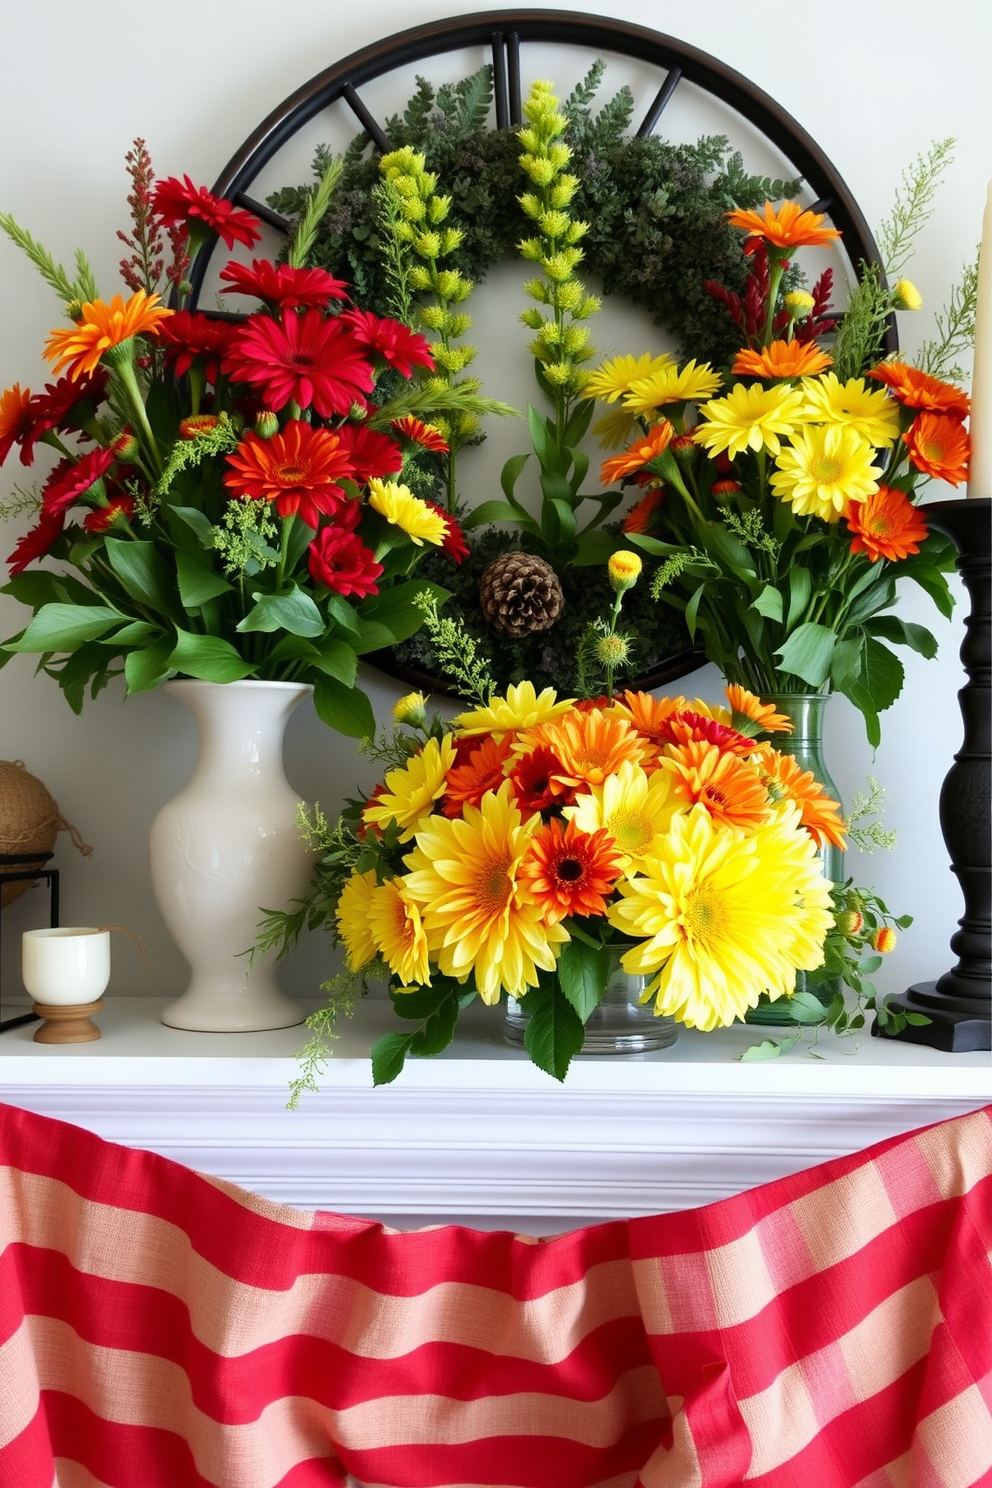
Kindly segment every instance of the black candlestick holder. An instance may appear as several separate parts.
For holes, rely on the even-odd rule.
[[[897,1034],[889,1034],[875,1022],[872,1033],[954,1053],[992,1049],[992,869],[990,865],[990,747],[992,688],[992,554],[990,550],[990,498],[965,498],[930,504],[924,508],[929,526],[952,539],[957,550],[957,566],[971,603],[960,654],[968,681],[958,694],[965,737],[940,793],[939,814],[943,837],[964,897],[964,912],[949,947],[959,958],[957,964],[936,981],[916,984],[890,1003],[895,1011],[924,1014],[931,1022],[918,1026],[909,1024]]]

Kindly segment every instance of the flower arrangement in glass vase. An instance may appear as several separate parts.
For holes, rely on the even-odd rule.
[[[306,819],[316,862],[310,893],[289,911],[267,917],[258,948],[288,950],[305,929],[325,928],[343,949],[348,969],[325,984],[329,1004],[309,1020],[313,1033],[294,1094],[315,1086],[337,1014],[350,1012],[374,982],[383,981],[403,1029],[379,1039],[371,1053],[376,1084],[394,1080],[408,1055],[435,1055],[451,1041],[459,1015],[476,1000],[494,1009],[507,998],[527,1015],[522,1038],[533,1062],[560,1081],[583,1044],[586,1026],[606,993],[612,955],[643,982],[639,1000],[657,1014],[703,1030],[731,1024],[759,1000],[792,997],[798,971],[819,967],[835,912],[817,853],[822,832],[843,833],[836,804],[766,738],[787,722],[739,686],[728,689],[729,708],[627,690],[614,695],[611,682],[622,596],[635,582],[641,560],[621,550],[608,565],[618,598],[590,654],[608,691],[579,702],[525,681],[497,694],[483,664],[464,648],[462,684],[478,703],[447,724],[428,714],[423,694],[409,694],[396,705],[397,728],[375,750],[389,768],[367,798],[351,802],[333,824],[318,810]]]
[[[876,265],[868,268],[839,326],[829,305],[833,272],[826,268],[811,291],[788,286],[797,249],[828,247],[841,235],[818,213],[789,202],[727,213],[744,237],[751,270],[742,296],[711,283],[742,338],[729,385],[713,366],[647,354],[613,358],[591,373],[585,389],[610,405],[599,432],[622,451],[602,464],[603,484],[636,483],[644,491],[623,524],[630,544],[660,560],[651,593],[683,615],[691,636],[728,680],[763,696],[841,692],[862,712],[871,744],[880,741],[879,715],[900,693],[905,670],[891,645],[905,645],[930,658],[937,650],[932,633],[893,614],[899,580],[912,580],[948,615],[953,603],[945,575],[953,566],[953,550],[945,538],[929,530],[918,489],[930,477],[957,485],[967,477],[969,400],[960,388],[929,371],[880,354],[887,317],[895,308],[916,308],[920,297],[906,279],[888,289]],[[947,359],[948,348],[967,342],[974,274],[954,304],[949,335],[928,349],[931,366]],[[915,229],[902,205],[885,235],[900,253]],[[914,179],[929,186],[942,161],[938,149]]]
[[[355,683],[359,656],[410,635],[423,621],[414,599],[425,585],[411,573],[426,550],[444,550],[457,563],[463,550],[456,520],[403,484],[403,469],[419,448],[444,443],[428,421],[431,410],[477,413],[496,407],[470,389],[424,386],[435,365],[425,338],[399,321],[351,308],[346,284],[305,260],[341,167],[333,162],[310,194],[284,262],[230,262],[220,271],[221,293],[260,305],[243,316],[187,309],[190,265],[208,240],[252,249],[261,237],[256,218],[184,178],[155,180],[146,146],[138,139],[128,156],[133,224],[121,270],[129,295],[100,299],[91,268],[81,251],[71,275],[10,217],[0,214],[0,226],[25,251],[63,302],[69,324],[50,334],[44,352],[58,378],[38,394],[16,383],[0,396],[0,461],[16,448],[25,467],[45,445],[59,456],[37,494],[15,498],[35,516],[10,556],[6,592],[32,608],[31,622],[0,649],[0,665],[19,652],[36,654],[75,710],[122,670],[130,693],[148,690],[174,675],[221,683],[250,678],[312,683],[316,710],[329,726],[359,737],[375,730],[371,706]],[[159,297],[171,286],[173,307]]]

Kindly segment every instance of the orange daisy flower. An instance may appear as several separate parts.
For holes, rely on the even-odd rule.
[[[920,412],[903,437],[913,464],[925,474],[956,486],[967,480],[970,449],[969,435],[955,416],[946,413]]]
[[[664,744],[671,742],[670,721],[673,715],[686,707],[686,700],[683,696],[657,698],[646,692],[628,691],[614,701],[613,712],[631,723],[634,729],[659,752]],[[656,762],[648,760],[641,762],[644,769],[650,773]]]
[[[758,697],[740,685],[732,684],[725,689],[731,711],[731,726],[742,735],[754,737],[760,732],[792,732],[793,724],[787,716],[776,711],[773,705],[762,703]]]
[[[961,422],[969,415],[970,399],[960,388],[942,381],[918,369],[898,361],[886,361],[871,369],[867,375],[885,384],[901,404],[919,410],[947,414]]]
[[[575,789],[601,785],[607,777],[615,774],[624,760],[639,765],[651,752],[651,747],[625,719],[601,711],[583,713],[578,711],[555,720],[534,731],[538,742],[547,746],[558,756],[559,765],[552,777],[561,785]]]
[[[883,485],[863,502],[851,501],[846,524],[855,535],[851,545],[852,553],[865,552],[873,563],[882,557],[895,562],[919,551],[919,543],[927,537],[928,529],[924,517],[903,492]]]
[[[433,425],[425,422],[413,415],[407,415],[392,421],[392,426],[397,433],[428,450],[437,453],[449,453],[449,446],[438,429]]]
[[[75,326],[65,329],[56,329],[51,332],[44,348],[45,358],[53,363],[55,372],[66,371],[72,382],[94,371],[106,351],[140,334],[156,336],[161,323],[175,312],[159,303],[160,296],[138,289],[125,304],[120,295],[115,295],[109,304],[100,300],[84,303]]]
[[[664,502],[666,492],[659,486],[654,486],[633,506],[623,519],[622,529],[625,534],[642,534],[648,532],[653,524],[652,519],[655,512]]]
[[[611,893],[622,874],[624,860],[618,852],[613,838],[604,827],[587,834],[570,821],[566,824],[555,818],[536,831],[518,870],[518,882],[526,894],[537,903],[548,923],[555,924],[570,915],[601,916],[606,914],[606,897]]]
[[[663,420],[654,425],[646,436],[637,440],[624,452],[603,462],[601,469],[601,484],[608,485],[641,469],[667,449],[674,432],[672,424],[667,420]]]
[[[845,846],[845,828],[839,803],[827,795],[811,771],[803,771],[798,763],[790,756],[780,754],[769,745],[761,750],[760,766],[773,800],[786,799],[800,807],[802,825],[821,849],[826,841],[843,850]]]
[[[758,237],[777,247],[786,248],[809,246],[822,246],[841,236],[839,230],[821,226],[824,215],[800,208],[795,202],[786,201],[776,210],[772,202],[766,202],[761,212],[738,210],[727,213],[728,222],[746,232],[749,237]]]
[[[726,724],[691,709],[683,708],[671,716],[665,729],[666,741],[676,746],[699,742],[715,745],[721,752],[742,756],[752,752],[753,741]]]
[[[743,349],[738,353],[731,370],[734,375],[748,375],[766,379],[785,379],[817,374],[832,365],[832,357],[811,342],[801,343],[797,341],[775,340],[759,351]]]
[[[459,817],[466,802],[478,806],[486,791],[497,790],[505,778],[505,766],[511,755],[512,737],[508,734],[498,741],[492,736],[485,736],[481,742],[473,740],[475,747],[470,750],[465,761],[457,764],[448,771],[442,809],[445,817],[454,818]]]
[[[30,389],[26,388],[22,389],[18,383],[0,393],[0,465],[4,462],[13,445],[33,428],[33,420],[30,412],[31,396]]]
[[[770,803],[768,792],[758,772],[738,758],[703,740],[697,740],[675,748],[662,762],[662,767],[673,775],[673,794],[692,805],[702,804],[713,820],[721,824],[750,832],[768,819]]]
[[[544,745],[539,745],[517,760],[510,772],[509,777],[517,804],[523,815],[537,811],[543,812],[556,805],[571,804],[575,793],[563,785],[557,777],[562,765],[553,750]]]

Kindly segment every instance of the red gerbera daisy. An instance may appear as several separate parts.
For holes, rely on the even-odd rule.
[[[408,415],[393,421],[393,428],[402,436],[425,449],[437,453],[449,453],[449,446],[438,429],[412,415]]]
[[[716,745],[720,750],[738,755],[750,753],[753,749],[753,741],[729,727],[689,709],[683,709],[670,715],[667,721],[661,725],[659,736],[668,742],[679,745],[699,741]]]
[[[196,360],[200,364],[208,383],[216,384],[220,374],[222,360],[237,329],[229,323],[198,312],[179,311],[165,323],[159,333],[160,344],[177,377],[184,376]]]
[[[308,566],[312,579],[334,593],[361,598],[378,593],[377,580],[383,572],[383,566],[376,561],[373,553],[354,532],[336,525],[326,525],[317,534],[309,548]],[[349,504],[358,507],[357,501]]]
[[[425,505],[442,517],[446,525],[446,531],[441,543],[441,548],[456,564],[460,564],[469,554],[469,549],[465,541],[463,532],[456,519],[437,503],[425,499]]]
[[[910,408],[946,414],[960,421],[968,416],[970,405],[969,397],[960,389],[918,369],[897,361],[886,361],[871,369],[867,375],[885,384],[901,404]]]
[[[571,915],[603,915],[606,911],[606,896],[611,893],[621,875],[623,861],[618,854],[613,837],[603,827],[590,834],[580,831],[571,820],[565,827],[559,819],[555,818],[536,831],[518,870],[518,878],[541,908],[548,923],[557,923]]]
[[[466,803],[477,807],[487,791],[497,791],[505,777],[505,765],[511,756],[512,736],[508,734],[498,741],[490,734],[480,741],[476,739],[466,760],[456,764],[448,770],[442,808],[443,814],[450,818],[459,818]]]
[[[375,385],[371,363],[346,326],[341,323],[342,318],[327,319],[315,308],[304,312],[284,311],[278,320],[265,315],[253,315],[234,336],[223,363],[223,371],[233,379],[256,386],[268,407],[278,412],[293,400],[302,408],[312,407],[322,419],[349,412],[354,402],[362,402]]]
[[[230,251],[237,242],[251,248],[261,237],[258,221],[253,215],[237,208],[230,202],[214,195],[205,188],[196,186],[187,174],[181,182],[176,176],[159,180],[154,187],[154,205],[156,213],[164,224],[182,224],[195,233],[198,224],[202,223],[221,238]]]
[[[246,294],[283,309],[315,308],[326,309],[329,301],[349,299],[348,285],[321,268],[294,267],[288,264],[275,265],[267,260],[253,260],[250,267],[231,261],[218,275],[228,286],[220,292]]]
[[[32,463],[34,444],[52,429],[81,430],[105,398],[109,375],[99,366],[92,374],[82,376],[76,381],[68,377],[61,378],[52,384],[46,384],[44,392],[32,398],[33,429],[23,443],[21,459],[24,464]]]
[[[49,516],[64,512],[85,494],[106,472],[114,462],[115,456],[111,449],[97,448],[85,454],[77,461],[64,460],[52,471],[42,490],[42,511]]]
[[[342,447],[348,454],[353,466],[355,480],[365,482],[374,477],[382,478],[397,473],[402,469],[403,457],[399,444],[388,436],[363,424],[344,424],[339,431]]]
[[[863,502],[851,500],[846,520],[850,531],[855,535],[851,545],[851,553],[865,552],[873,563],[882,557],[895,562],[919,551],[919,543],[927,537],[928,529],[922,513],[903,492],[883,485]]]
[[[522,813],[547,810],[556,805],[571,803],[575,793],[562,786],[558,778],[562,767],[557,755],[548,746],[539,745],[521,757],[510,772],[509,776],[518,805]]]
[[[350,326],[357,343],[372,349],[404,377],[409,378],[415,365],[433,371],[434,361],[426,338],[400,322],[389,318],[381,318],[368,311],[354,309],[344,312],[340,319]]]
[[[123,520],[130,521],[134,516],[135,500],[131,495],[122,494],[110,498],[107,504],[91,511],[83,518],[83,526],[87,531],[95,533],[103,532]]]
[[[320,515],[334,515],[347,498],[337,481],[352,474],[351,462],[343,450],[337,433],[293,420],[269,439],[262,439],[252,431],[247,432],[236,450],[225,457],[231,471],[224,475],[224,483],[236,498],[273,500],[280,517],[298,516],[315,531],[320,524]]]
[[[65,512],[47,513],[43,510],[37,524],[20,538],[7,560],[11,577],[21,573],[29,563],[46,555],[63,532],[65,523]]]
[[[914,420],[908,431],[903,435],[912,463],[924,474],[956,486],[967,480],[970,449],[969,435],[957,417],[947,413],[922,412]]]

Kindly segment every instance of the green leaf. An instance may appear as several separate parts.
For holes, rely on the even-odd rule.
[[[576,550],[572,560],[572,566],[592,566],[606,563],[611,555],[616,549],[617,543],[615,538],[599,530],[586,530],[578,536]]]
[[[102,640],[101,644],[122,649],[128,646],[142,646],[162,634],[161,627],[142,621],[135,621],[117,630],[113,635]]]
[[[782,595],[778,589],[769,584],[764,587],[752,602],[750,608],[768,618],[781,623],[783,616],[783,600]]]
[[[508,459],[503,465],[500,478],[501,487],[509,500],[514,503],[515,509],[519,510],[519,504],[515,502],[514,494],[516,483],[530,457],[530,453],[522,453]],[[473,518],[466,525],[475,525]]]
[[[392,1033],[380,1037],[374,1044],[371,1051],[371,1058],[373,1081],[374,1087],[390,1083],[395,1080],[404,1067],[406,1056],[415,1037],[415,1033]]]
[[[775,652],[781,662],[781,669],[799,676],[813,688],[820,688],[829,679],[832,654],[836,641],[835,633],[827,627],[813,622],[806,622],[797,628]]]
[[[414,602],[415,596],[425,592],[432,594],[439,604],[450,598],[450,591],[422,579],[412,579],[395,585],[362,604],[361,621],[372,621],[387,628],[395,642],[406,640],[422,627],[424,617],[423,613]]]
[[[154,543],[145,541],[127,541],[107,536],[104,546],[108,562],[128,595],[140,604],[167,616],[172,614],[175,600],[171,573]]]
[[[121,623],[125,618],[119,611],[101,605],[83,606],[71,604],[52,603],[44,605],[31,620],[19,640],[6,642],[4,649],[11,652],[43,653],[50,652],[74,652],[82,643],[100,637],[113,625]]]
[[[214,545],[214,527],[203,511],[198,508],[182,506],[169,506],[168,511],[170,516],[177,518],[185,524],[195,535],[204,549],[211,549]]]
[[[575,537],[576,525],[575,513],[566,499],[553,499],[545,502],[545,531],[549,526],[547,518],[550,511],[554,512],[556,520],[555,524],[556,534],[551,546],[561,545],[566,546],[571,544]]]
[[[745,546],[723,526],[717,523],[706,523],[699,530],[699,538],[705,549],[724,567],[729,569],[734,576],[746,582],[756,578],[751,556]]]
[[[349,642],[356,655],[360,656],[387,649],[395,643],[392,631],[376,622],[360,619],[357,634],[353,636],[349,632]]]
[[[554,440],[554,427],[550,420],[545,418],[537,409],[528,404],[527,413],[529,429],[535,452],[543,471],[560,471],[560,459]]]
[[[837,642],[831,660],[831,682],[835,690],[843,691],[845,684],[857,677],[861,671],[864,636],[860,633]]]
[[[230,643],[218,637],[198,635],[177,629],[175,643],[168,661],[169,667],[183,675],[207,681],[228,682],[242,679],[251,675],[255,669],[249,662],[245,661]]]
[[[917,1013],[909,1012],[904,1015],[906,1023],[915,1026],[928,1026],[932,1021],[928,1016]]]
[[[484,525],[495,523],[508,523],[517,525],[520,520],[521,508],[509,503],[493,499],[482,503],[465,516],[464,527],[468,530]]]
[[[169,674],[173,643],[171,637],[165,637],[154,644],[131,652],[125,657],[124,668],[128,693],[135,693],[155,689]]]
[[[828,1011],[816,996],[808,992],[799,992],[786,1001],[790,1014],[794,1021],[801,1024],[813,1026],[827,1021]]]
[[[562,946],[558,967],[558,973],[562,991],[584,1025],[600,1002],[606,990],[609,967],[609,954],[604,946],[593,947],[574,939]]]
[[[579,1016],[562,993],[554,975],[543,974],[539,987],[528,989],[524,1002],[530,1016],[525,1031],[525,1046],[532,1060],[537,1066],[557,1080],[563,1081],[572,1058],[581,1049],[584,1038],[584,1026]]]
[[[238,633],[251,632],[273,633],[284,630],[298,636],[313,638],[322,635],[326,627],[317,605],[311,597],[294,585],[286,593],[278,594],[253,593],[256,604],[237,626]]]
[[[333,639],[327,639],[315,648],[316,658],[314,664],[323,672],[350,688],[354,686],[357,673],[357,659],[355,651],[349,644]]]
[[[927,628],[921,625],[907,622],[893,615],[880,615],[867,622],[866,628],[870,634],[897,644],[905,645],[930,660],[936,656],[938,648],[937,640]]]
[[[196,610],[211,599],[232,591],[233,586],[219,574],[190,554],[183,551],[176,551],[176,568],[180,600],[184,608],[189,611]]]
[[[867,719],[870,714],[877,714],[890,706],[901,693],[905,673],[902,663],[894,653],[873,637],[866,637],[861,666],[858,676],[845,684],[841,690],[860,709]]]
[[[754,1062],[779,1057],[784,1048],[790,1042],[784,1039],[782,1045],[770,1040],[765,1040],[760,1043],[749,1047],[740,1055],[741,1062]]]
[[[809,569],[794,563],[789,570],[789,580],[790,598],[787,622],[787,627],[790,631],[797,626],[810,598],[812,589],[812,580]]]
[[[349,737],[360,738],[372,738],[375,732],[375,717],[369,699],[360,689],[346,686],[333,677],[326,676],[317,679],[314,685],[314,707],[321,720],[331,728]]]
[[[581,442],[588,430],[595,407],[596,399],[582,399],[574,408],[566,425],[563,435],[563,444],[573,449]]]

